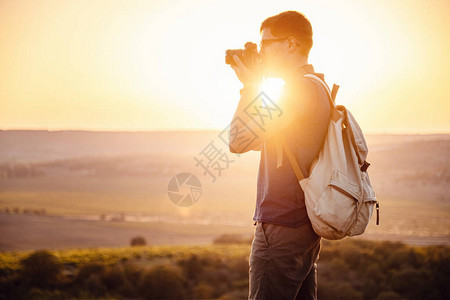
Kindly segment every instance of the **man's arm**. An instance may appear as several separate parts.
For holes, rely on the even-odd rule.
[[[237,108],[230,124],[229,141],[229,148],[231,153],[244,153],[254,149],[258,149],[263,142],[263,132],[248,113],[246,110],[253,101],[258,101],[257,97],[259,93],[259,89],[256,85],[244,87],[241,91],[241,97]],[[263,103],[252,103],[257,106]]]
[[[262,144],[258,144],[255,148],[251,149],[254,151],[261,151],[262,147]]]
[[[257,99],[259,92],[257,88],[253,86],[247,87],[241,90],[241,98],[231,123],[229,144],[230,152],[235,153],[244,153],[253,150],[257,151],[261,149],[261,145],[265,139],[277,134],[287,127],[295,121],[300,121],[306,114],[311,112],[314,108],[317,92],[310,80],[303,78],[299,78],[295,84],[289,90],[284,92],[277,103],[281,111],[281,115],[276,115],[271,118],[266,118],[262,129],[254,117],[248,112],[248,105],[252,104],[252,107],[257,106],[263,107],[261,99]]]

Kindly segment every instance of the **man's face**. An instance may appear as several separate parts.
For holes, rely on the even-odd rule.
[[[260,54],[261,55],[264,73],[267,76],[279,77],[282,72],[284,63],[284,59],[286,56],[286,47],[285,43],[286,39],[283,37],[278,37],[271,35],[271,28],[264,28],[261,33]]]

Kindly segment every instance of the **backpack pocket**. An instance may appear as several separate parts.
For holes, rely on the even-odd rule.
[[[345,233],[354,222],[356,218],[359,199],[361,199],[362,194],[358,186],[348,182],[347,176],[337,170],[335,170],[327,187],[320,197],[315,207],[314,211],[317,217],[330,226],[339,232]]]
[[[367,227],[373,213],[374,207],[377,201],[375,194],[371,185],[369,177],[366,172],[361,172],[361,176],[363,187],[363,201],[354,224],[353,224],[349,230],[349,236],[359,235],[363,233]]]

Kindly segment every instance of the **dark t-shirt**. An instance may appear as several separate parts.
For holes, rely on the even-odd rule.
[[[257,185],[257,196],[254,220],[295,227],[309,222],[304,199],[304,194],[287,157],[283,151],[283,165],[277,168],[277,154],[275,140],[271,138],[264,141],[261,146],[261,154]],[[285,137],[288,145],[293,152],[305,177],[307,176],[313,160],[318,156],[326,136],[330,114],[330,104],[325,90],[310,80],[314,87],[315,93],[301,93],[301,89],[295,91],[300,93],[294,97],[300,100],[295,102],[295,107],[285,108],[295,110],[296,120],[277,134]],[[304,74],[314,74],[322,78],[322,74],[315,73],[312,65],[301,66],[296,73],[301,81]],[[296,81],[284,85],[287,92],[296,89],[292,86]]]

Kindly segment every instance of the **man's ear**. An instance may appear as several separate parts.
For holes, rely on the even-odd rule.
[[[292,36],[287,39],[288,45],[288,52],[291,53],[297,51],[299,44],[295,37],[292,37]]]

